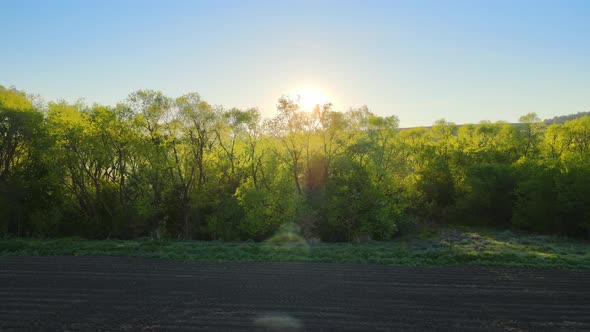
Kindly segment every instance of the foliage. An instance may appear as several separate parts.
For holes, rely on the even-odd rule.
[[[305,112],[289,97],[279,98],[276,117],[262,121],[259,110],[215,107],[193,92],[173,99],[158,91],[142,90],[130,94],[126,100],[113,107],[58,101],[39,106],[24,92],[0,87],[0,236],[76,236],[125,239],[141,237],[212,240],[264,240],[277,235],[286,225],[296,224],[306,240],[358,242],[391,239],[415,222],[434,224],[455,223],[478,224],[579,237],[590,236],[590,117],[586,116],[547,126],[533,113],[521,117],[519,124],[485,122],[460,126],[442,119],[429,128],[398,129],[399,119],[395,116],[380,117],[365,106],[343,112],[334,111],[329,103]]]
[[[516,178],[513,170],[510,166],[501,164],[476,164],[466,169],[465,182],[465,192],[461,194],[457,201],[456,208],[454,215],[456,220],[460,220],[464,223],[469,224],[474,224],[493,225],[505,227],[510,227],[513,212],[514,194],[516,187]]]

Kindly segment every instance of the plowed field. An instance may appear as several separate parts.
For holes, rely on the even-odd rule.
[[[269,330],[286,331],[356,330],[360,331],[471,330],[527,331],[532,330],[590,330],[590,273],[558,270],[535,270],[496,268],[414,268],[385,266],[301,263],[178,263],[147,259],[104,257],[1,257],[0,262],[0,331],[74,330],[79,331],[112,330],[133,331],[192,331],[196,330],[229,331]]]

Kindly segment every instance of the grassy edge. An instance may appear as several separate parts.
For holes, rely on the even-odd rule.
[[[552,237],[518,234],[507,231],[497,231],[482,229],[454,227],[416,234],[387,242],[371,242],[363,244],[331,244],[327,243],[310,245],[300,239],[290,236],[277,238],[286,238],[294,240],[286,242],[269,241],[257,243],[249,242],[184,241],[120,240],[87,240],[76,238],[68,238],[48,240],[38,239],[10,239],[0,241],[0,256],[116,256],[154,258],[184,262],[309,262],[375,264],[420,267],[455,266],[515,267],[524,268],[550,268],[574,270],[590,270],[590,243]]]

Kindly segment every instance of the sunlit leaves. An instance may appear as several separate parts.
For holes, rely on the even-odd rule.
[[[307,237],[329,240],[389,239],[405,224],[418,220],[438,223],[476,218],[481,222],[504,227],[513,226],[540,231],[576,234],[590,229],[590,214],[587,210],[587,179],[590,168],[590,117],[585,117],[546,127],[534,113],[522,116],[519,124],[482,122],[478,124],[458,125],[441,119],[429,127],[400,129],[398,117],[373,113],[367,106],[340,112],[329,103],[306,110],[287,96],[278,99],[276,116],[263,121],[257,109],[226,108],[210,104],[195,92],[172,99],[159,91],[141,90],[133,93],[123,102],[113,107],[61,101],[50,103],[40,111],[32,97],[13,89],[0,89],[0,233],[48,235],[79,235],[102,238],[147,236],[198,239],[264,240],[287,223],[299,224]]]

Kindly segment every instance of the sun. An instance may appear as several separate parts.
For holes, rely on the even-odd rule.
[[[293,91],[295,92],[290,93],[291,98],[299,104],[300,108],[305,111],[312,111],[317,104],[321,106],[329,102],[329,100],[325,93],[320,89],[313,87],[304,87]]]

